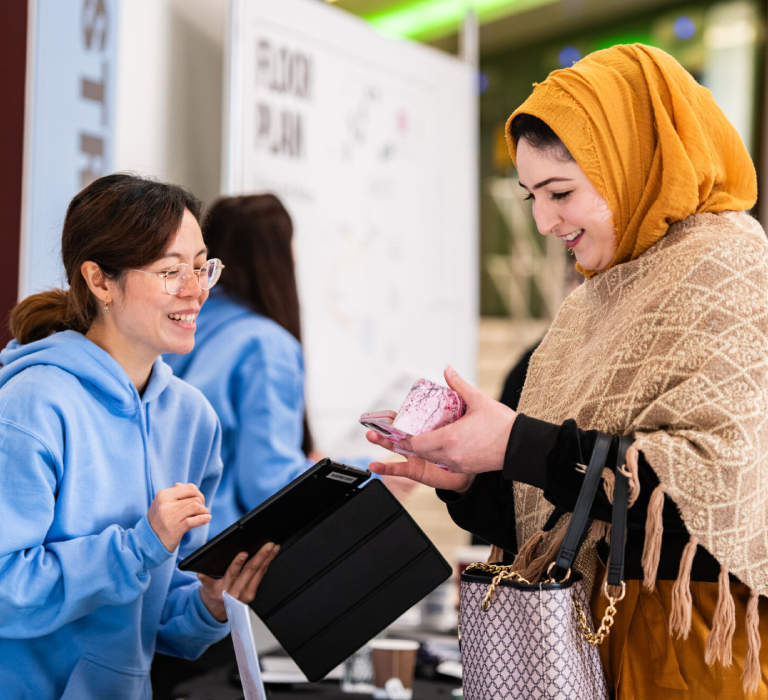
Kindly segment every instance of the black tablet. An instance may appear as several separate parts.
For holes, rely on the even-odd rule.
[[[284,550],[330,512],[338,508],[344,500],[372,475],[369,471],[338,463],[326,458],[311,467],[274,495],[180,562],[179,569],[205,573],[210,576],[221,577],[239,552],[247,551],[250,557],[268,542],[276,542]]]

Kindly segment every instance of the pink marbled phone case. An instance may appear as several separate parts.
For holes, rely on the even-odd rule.
[[[359,420],[364,426],[370,428],[383,435],[393,442],[399,454],[409,455],[412,454],[399,444],[409,436],[430,432],[454,422],[464,415],[466,408],[465,402],[457,392],[425,379],[420,379],[412,387],[397,414],[391,411],[384,411],[363,414]],[[446,468],[438,464],[442,468]]]
[[[458,393],[448,388],[434,383],[425,379],[420,379],[415,383],[406,397],[396,417],[391,426],[410,435],[417,435],[432,431],[445,426],[459,419],[464,413],[466,409],[465,403]]]

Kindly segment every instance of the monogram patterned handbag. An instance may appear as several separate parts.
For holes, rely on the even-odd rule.
[[[462,573],[460,601],[460,639],[463,673],[463,692],[465,700],[500,700],[510,698],[541,700],[608,700],[609,696],[597,647],[608,634],[616,612],[615,603],[623,597],[624,546],[629,486],[627,477],[616,469],[611,543],[605,593],[610,601],[598,632],[593,630],[587,594],[580,576],[571,567],[590,525],[589,512],[600,482],[612,437],[601,433],[597,438],[580,493],[558,555],[549,567],[546,579],[534,584],[526,580],[508,566],[474,563]],[[621,438],[618,465],[622,463],[629,441]],[[619,586],[622,592],[619,597],[609,597],[607,586]]]

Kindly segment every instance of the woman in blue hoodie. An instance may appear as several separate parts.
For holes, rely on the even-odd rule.
[[[33,295],[16,306],[10,322],[15,339],[0,356],[0,696],[17,699],[102,698],[137,700],[151,697],[149,668],[154,651],[193,659],[228,632],[222,590],[249,603],[277,548],[269,544],[250,560],[239,554],[223,579],[215,580],[179,571],[176,562],[207,541],[210,503],[221,474],[220,427],[211,406],[198,390],[176,378],[159,356],[164,352],[186,353],[194,346],[195,318],[221,271],[221,261],[208,259],[199,224],[202,204],[184,189],[119,173],[96,180],[73,199],[67,212],[62,235],[62,256],[70,288]]]

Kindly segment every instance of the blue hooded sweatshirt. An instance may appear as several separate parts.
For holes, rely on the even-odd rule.
[[[176,375],[200,389],[213,406],[222,424],[222,457],[224,465],[222,480],[213,503],[210,536],[218,534],[302,473],[310,465],[302,451],[304,403],[304,367],[301,345],[290,333],[274,321],[256,313],[218,286],[212,290],[196,321],[195,347],[189,354],[163,356]]]
[[[179,571],[176,562],[206,542],[206,526],[187,532],[177,552],[168,553],[148,523],[147,512],[156,492],[180,482],[196,483],[210,504],[220,476],[220,429],[213,409],[198,391],[173,376],[169,367],[158,358],[142,397],[113,357],[77,332],[65,331],[20,347],[14,340],[0,355],[0,547],[0,698],[39,700],[107,698],[111,700],[137,700],[151,697],[149,670],[154,651],[193,659],[228,632],[228,625],[216,622],[201,601],[197,576]]]

